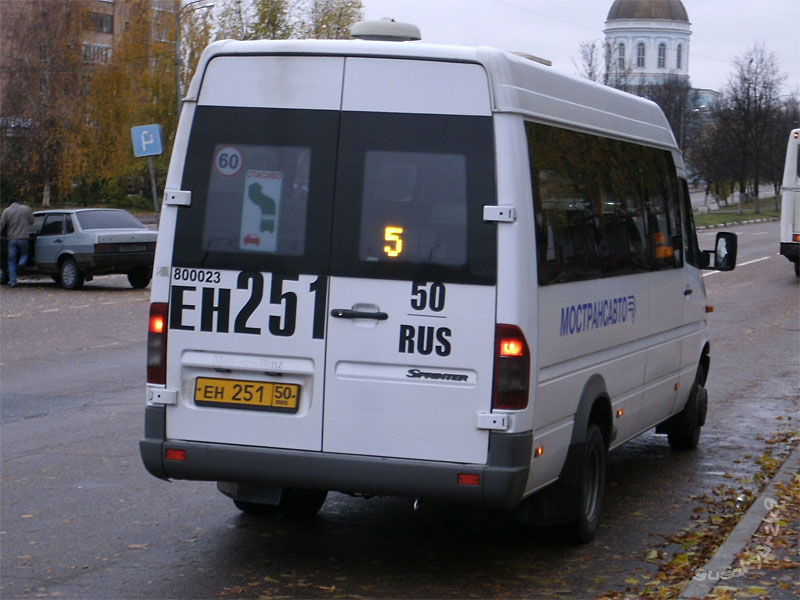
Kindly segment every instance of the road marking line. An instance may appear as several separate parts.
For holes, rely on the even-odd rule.
[[[768,256],[738,264],[736,266],[737,268],[753,264],[767,260],[773,258],[773,256]],[[713,271],[703,274],[703,278],[720,273],[720,271]],[[779,255],[774,255],[777,256]]]
[[[93,346],[88,348],[90,350],[102,349],[103,348],[119,345],[122,343],[120,342],[110,342],[110,343]]]
[[[745,266],[763,261],[768,260],[774,256],[766,256],[768,257],[764,257],[746,262],[742,263],[736,266]]]

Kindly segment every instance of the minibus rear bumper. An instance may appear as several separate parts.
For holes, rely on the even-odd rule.
[[[330,490],[349,493],[443,499],[460,503],[503,509],[512,509],[521,501],[528,478],[532,445],[531,433],[511,434],[490,433],[490,449],[487,464],[468,464],[353,455],[165,439],[165,409],[159,406],[148,406],[146,410],[145,438],[139,442],[143,464],[151,474],[159,478],[244,483],[260,485]],[[165,458],[168,450],[183,450],[184,460],[169,460]],[[470,478],[470,484],[458,483],[461,474],[479,475],[479,484]]]

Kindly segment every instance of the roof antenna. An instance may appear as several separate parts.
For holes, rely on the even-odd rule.
[[[380,41],[417,41],[421,39],[421,34],[419,28],[415,25],[407,23],[397,22],[394,18],[387,17],[374,21],[362,21],[355,23],[351,29],[351,37],[356,39]]]

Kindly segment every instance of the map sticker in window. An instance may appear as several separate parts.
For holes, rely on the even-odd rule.
[[[279,213],[283,176],[281,172],[256,170],[246,170],[240,236],[240,249],[262,252],[273,252],[277,251]]]

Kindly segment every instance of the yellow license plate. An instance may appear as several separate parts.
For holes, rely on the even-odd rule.
[[[300,386],[295,384],[197,377],[194,398],[197,405],[296,413],[298,409]]]

